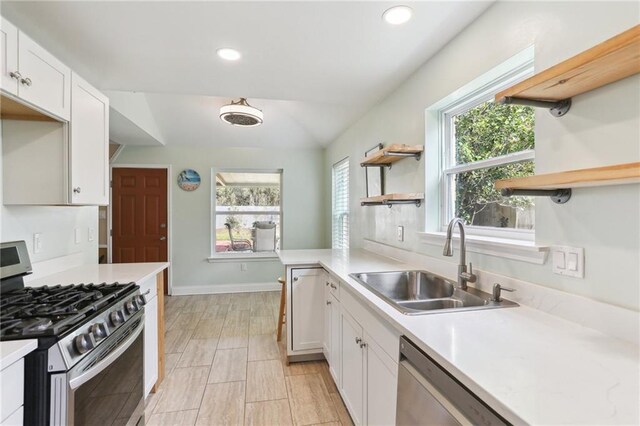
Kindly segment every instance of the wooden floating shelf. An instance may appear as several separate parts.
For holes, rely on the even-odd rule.
[[[636,183],[640,183],[640,162],[631,163],[609,166],[537,175],[528,177],[500,180],[495,183],[496,190],[545,190],[564,189]]]
[[[569,110],[570,98],[625,78],[640,72],[640,24],[579,54],[541,72],[499,93],[495,97],[496,102],[543,106],[545,101],[550,104],[545,106],[553,108],[555,103],[564,101],[566,110],[553,115],[561,116]],[[541,103],[536,105],[526,100]]]
[[[424,193],[393,193],[378,196],[363,198],[360,200],[362,206],[385,205],[390,207],[395,204],[415,204],[418,208],[424,199]]]
[[[365,158],[360,162],[361,167],[391,167],[391,164],[408,157],[412,157],[419,161],[425,148],[421,145],[410,146],[401,144],[393,144],[377,152],[373,155]]]
[[[57,120],[18,102],[5,95],[0,95],[0,118],[4,119],[34,121],[44,121],[59,122]]]

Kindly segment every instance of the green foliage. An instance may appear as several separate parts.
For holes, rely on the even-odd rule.
[[[494,102],[485,102],[454,118],[456,146],[455,153],[456,164],[469,163],[534,148],[534,112],[532,107],[500,105]],[[494,187],[494,180],[533,175],[535,165],[531,162],[523,162],[492,168],[482,169],[456,175],[456,215],[462,218],[468,223],[473,223],[477,214],[491,204],[496,204],[518,208],[525,208],[532,205],[532,199],[518,197],[504,198]]]
[[[218,186],[216,189],[216,202],[218,206],[279,206],[280,202],[280,189],[277,187],[242,187]]]

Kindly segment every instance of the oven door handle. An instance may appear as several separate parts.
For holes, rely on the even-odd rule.
[[[99,374],[112,364],[116,359],[130,347],[140,334],[144,326],[144,318],[142,318],[133,332],[103,359],[88,370],[77,376],[73,377],[69,380],[69,385],[72,390],[76,389]]]

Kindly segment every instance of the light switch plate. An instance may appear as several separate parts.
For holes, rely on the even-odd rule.
[[[584,257],[584,249],[564,246],[555,246],[551,248],[552,266],[553,272],[560,275],[569,276],[580,278],[584,278],[584,266],[585,262]]]
[[[401,242],[405,241],[404,240],[404,227],[402,226],[397,226],[397,240]]]
[[[40,253],[42,249],[42,238],[41,233],[34,233],[33,236],[33,248],[34,254]]]

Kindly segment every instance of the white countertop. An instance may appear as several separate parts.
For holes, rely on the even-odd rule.
[[[27,282],[26,286],[36,287],[46,285],[94,283],[109,283],[118,282],[123,283],[134,282],[138,282],[155,275],[170,266],[168,262],[157,262],[153,263],[135,263],[101,264],[83,265],[33,280]]]
[[[28,340],[20,340],[0,342],[0,369],[1,371],[37,348],[37,339],[30,339]]]
[[[284,265],[304,265],[319,264],[350,286],[350,290],[393,326],[436,360],[467,387],[512,423],[549,424],[640,424],[640,363],[638,346],[577,324],[525,306],[491,310],[431,314],[418,316],[403,315],[350,277],[348,273],[416,269],[424,269],[419,266],[407,264],[362,250],[286,250],[278,253]]]

